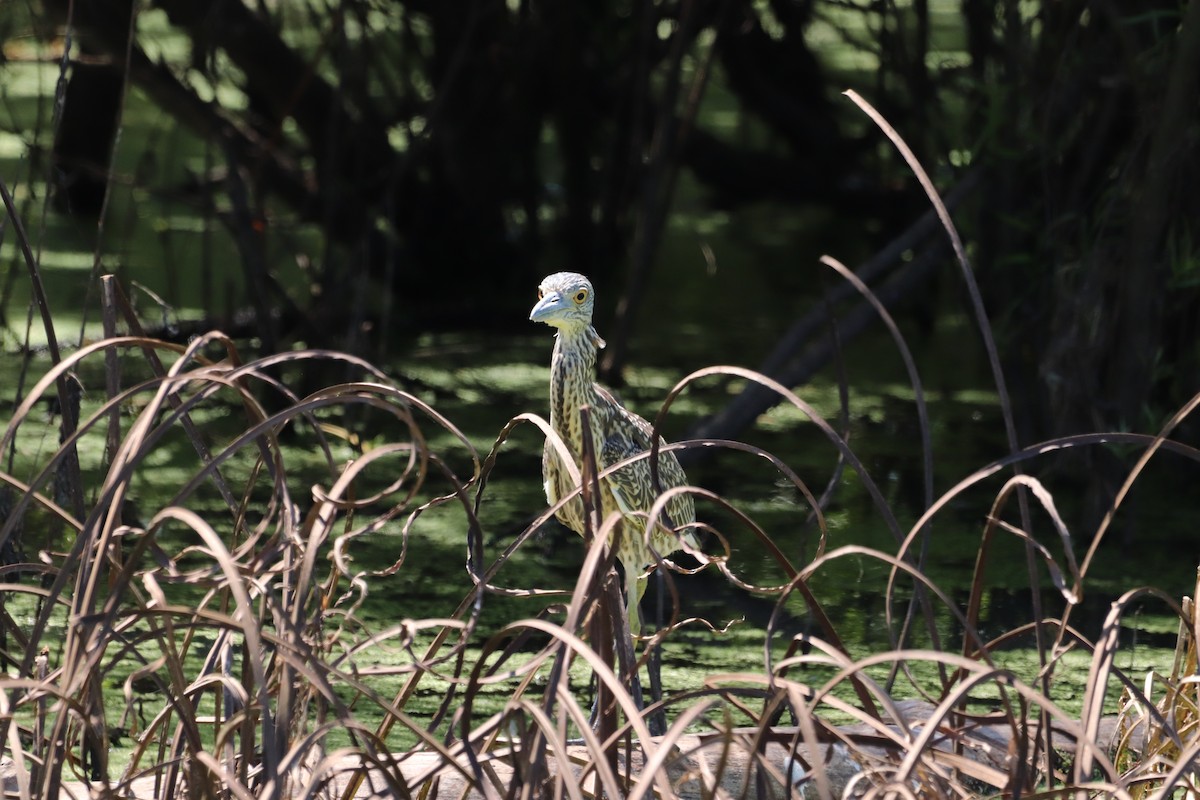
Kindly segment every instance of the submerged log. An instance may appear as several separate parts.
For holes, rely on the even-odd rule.
[[[948,244],[934,237],[941,223],[931,209],[854,272],[863,282],[869,284],[892,271],[886,282],[874,291],[885,307],[891,307],[908,297],[935,274],[935,268],[948,251]],[[842,283],[829,290],[813,310],[796,321],[783,335],[773,350],[759,366],[758,371],[786,386],[793,387],[803,383],[832,359],[835,347],[823,333],[829,322],[828,309],[854,296],[856,291],[848,284]],[[689,431],[688,439],[735,439],[762,414],[780,402],[781,397],[757,383],[748,385],[724,408],[701,421]],[[844,342],[863,332],[877,316],[868,302],[861,300],[851,310],[837,319],[839,338]],[[978,184],[978,173],[969,173],[946,197],[947,208],[953,208],[964,200]],[[681,463],[696,459],[707,450],[692,449],[679,453]],[[922,248],[914,259],[897,267],[903,252]]]

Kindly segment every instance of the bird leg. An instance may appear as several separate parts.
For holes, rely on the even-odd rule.
[[[611,625],[601,625],[593,633],[599,637],[612,636],[608,640],[614,647],[605,654],[606,648],[596,644],[598,654],[610,660],[615,652],[618,674],[628,681],[630,692],[636,708],[640,711],[645,705],[643,694],[637,670],[637,660],[629,627],[620,623],[629,621],[628,610],[628,598],[637,598],[636,572],[634,578],[633,588],[627,582],[627,592],[632,588],[633,594],[626,594],[626,621],[620,618],[620,597],[614,590],[614,586],[606,581],[603,602],[607,611],[607,618],[611,621]],[[607,711],[600,707],[600,693],[599,686],[589,717],[589,723],[594,730],[599,730],[600,715]],[[636,603],[633,620],[637,620]],[[627,569],[626,575],[632,574]]]
[[[663,698],[663,691],[661,673],[661,656],[662,652],[657,641],[653,641],[646,666],[649,680],[650,703],[659,703]],[[664,579],[662,571],[658,569],[655,573],[657,584],[658,609],[655,618],[655,631],[662,622],[663,616]],[[666,719],[664,710],[660,709],[648,719],[648,725],[652,734],[661,736],[666,733]],[[641,583],[643,593],[648,579],[643,577]]]
[[[631,569],[626,568],[626,619],[628,627],[619,624],[619,617],[613,613],[611,617],[614,623],[612,634],[616,657],[618,674],[628,680],[629,689],[636,708],[642,712],[646,704],[637,667],[637,658],[634,646],[635,637],[640,633],[640,616],[638,612],[639,604],[646,587],[646,579]],[[662,697],[660,661],[656,650],[647,666],[653,700],[657,702]],[[646,719],[651,735],[660,736],[666,733],[666,714],[660,709]],[[596,731],[600,731],[602,709],[600,703],[601,692],[598,687],[589,718],[589,725]],[[610,596],[609,608],[614,611],[615,599]]]
[[[640,576],[640,570],[635,569],[633,563],[625,563],[624,567],[626,584],[626,607],[629,630],[632,638],[637,639],[641,636],[640,603],[646,589],[646,580]]]
[[[648,584],[647,578],[638,570],[630,569],[631,564],[625,563],[627,616],[631,636],[629,640],[631,646],[641,635],[640,604]],[[662,698],[661,665],[656,648],[647,665],[652,702],[656,702]],[[638,673],[635,667],[631,672],[631,686],[639,711],[645,708],[645,703]],[[648,724],[653,735],[663,735],[666,731],[665,716],[661,710],[649,717]]]

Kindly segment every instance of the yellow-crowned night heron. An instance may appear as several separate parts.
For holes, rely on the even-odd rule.
[[[622,406],[611,393],[595,381],[596,350],[605,344],[592,325],[594,287],[584,275],[560,271],[543,279],[538,290],[539,300],[530,313],[530,319],[558,328],[551,364],[550,399],[550,424],[570,450],[577,466],[581,464],[583,437],[580,408],[590,406],[590,425],[598,471],[650,449],[652,427],[646,420]],[[601,479],[599,504],[603,519],[618,509],[624,519],[613,535],[620,533],[618,555],[625,573],[627,614],[632,635],[640,635],[639,602],[645,588],[644,570],[655,562],[644,537],[646,516],[657,496],[652,485],[650,460],[645,457]],[[671,498],[666,507],[669,520],[660,517],[660,522],[672,525],[681,533],[672,532],[665,524],[656,525],[650,544],[661,557],[680,549],[680,534],[693,548],[697,546],[691,526],[695,521],[693,498],[682,492]],[[577,488],[552,445],[548,441],[542,454],[546,497],[551,505]],[[661,490],[686,485],[686,476],[674,453],[658,453],[658,482]],[[559,521],[581,535],[584,530],[584,506],[578,496],[556,512]]]

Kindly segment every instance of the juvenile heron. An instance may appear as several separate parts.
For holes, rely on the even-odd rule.
[[[594,287],[584,275],[560,271],[545,278],[538,288],[538,301],[530,313],[530,320],[558,328],[551,363],[550,402],[550,424],[566,444],[577,466],[581,464],[583,437],[580,410],[585,404],[591,408],[590,425],[598,471],[651,449],[652,427],[646,420],[622,406],[611,393],[595,381],[596,354],[605,344],[592,325]],[[656,499],[649,458],[642,458],[601,479],[599,500],[602,518],[619,509],[623,519],[612,535],[620,535],[617,556],[624,568],[626,588],[626,610],[632,635],[640,635],[639,603],[646,586],[644,571],[656,562],[644,538],[646,515]],[[691,527],[695,521],[693,498],[682,492],[666,503],[667,520],[662,518],[652,533],[650,545],[662,557],[681,549],[680,535],[693,547],[698,547]],[[546,497],[551,505],[577,488],[553,446],[547,440],[542,457]],[[658,453],[658,477],[661,490],[687,485],[687,478],[674,453]],[[585,510],[578,496],[557,511],[558,520],[582,536]],[[674,533],[666,524],[673,526],[682,533]]]

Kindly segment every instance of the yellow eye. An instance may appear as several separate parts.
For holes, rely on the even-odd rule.
[[[539,300],[543,298],[544,294],[544,292],[540,287],[537,291],[537,296]]]
[[[587,296],[587,290],[579,290],[574,296],[574,302],[577,304],[582,304],[585,300]]]

